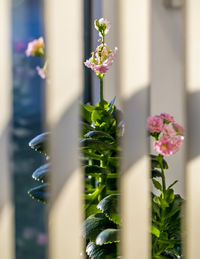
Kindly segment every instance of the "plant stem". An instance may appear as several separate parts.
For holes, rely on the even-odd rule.
[[[101,174],[98,178],[99,186],[103,186],[101,185],[105,186],[105,187],[99,195],[98,197],[99,201],[103,199],[106,195],[106,186],[107,176],[105,174]],[[101,160],[100,165],[101,167],[105,167],[105,163],[104,160]]]
[[[163,198],[165,198],[166,188],[166,184],[164,172],[163,163],[163,156],[161,155],[159,155],[159,159],[161,170],[162,185],[163,189]]]
[[[161,170],[162,183],[163,189],[163,195],[165,198],[166,188],[166,184],[164,172],[163,167],[162,165]]]
[[[99,79],[100,77],[100,103],[103,107],[103,77],[100,76]]]

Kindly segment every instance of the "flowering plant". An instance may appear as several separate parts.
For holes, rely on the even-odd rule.
[[[151,155],[152,177],[153,186],[161,193],[158,195],[152,193],[152,225],[151,229],[152,237],[152,259],[177,258],[182,258],[181,243],[181,215],[183,200],[180,195],[174,193],[173,187],[178,181],[174,182],[167,187],[166,183],[164,170],[168,169],[168,165],[164,157],[172,155],[180,150],[184,136],[184,131],[182,126],[175,122],[174,117],[166,113],[163,113],[158,116],[152,116],[147,119],[147,126],[150,134],[154,139],[153,143],[154,149],[159,155]],[[161,181],[157,181],[160,177]]]
[[[108,33],[111,26],[108,20],[102,18],[98,20],[95,20],[94,24],[99,33],[100,39],[98,40],[99,44],[89,59],[84,62],[86,66],[95,72],[100,81],[100,101],[94,106],[87,104],[81,104],[81,133],[80,140],[81,158],[85,179],[84,207],[85,211],[84,231],[87,258],[94,259],[115,259],[120,258],[117,246],[120,241],[119,234],[119,229],[121,225],[120,214],[118,210],[118,204],[119,194],[117,188],[120,152],[119,141],[122,138],[124,125],[120,117],[120,111],[114,106],[115,98],[109,103],[103,98],[103,79],[113,62],[118,49],[110,50],[105,41],[105,37]],[[182,199],[179,195],[175,195],[172,188],[176,181],[166,188],[165,174],[164,170],[168,169],[167,163],[164,159],[164,156],[169,156],[177,152],[180,148],[182,144],[184,133],[183,128],[175,122],[174,117],[164,112],[158,116],[152,116],[147,119],[147,126],[150,134],[154,140],[153,146],[158,155],[151,155],[152,177],[153,186],[161,193],[158,195],[152,193],[152,225],[151,229],[152,237],[152,259],[181,258],[181,236],[180,232]],[[47,202],[49,198],[48,189],[48,177],[50,164],[47,163],[36,170],[32,175],[34,179],[42,182],[42,185],[36,187],[29,190],[29,194],[34,198],[43,202]],[[43,133],[35,138],[29,143],[30,147],[48,156],[48,151],[45,146],[50,133]],[[39,44],[36,39],[28,47],[26,54],[36,56],[44,55],[44,46],[40,37]],[[44,75],[38,70],[40,77],[46,77],[46,65],[43,69]],[[160,177],[161,181],[157,181]]]

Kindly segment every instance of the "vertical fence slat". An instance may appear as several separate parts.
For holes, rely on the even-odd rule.
[[[11,65],[10,52],[11,48],[10,41],[10,14],[11,10],[10,1],[6,1],[0,0],[0,66],[0,102],[1,106],[0,123],[0,162],[1,166],[0,175],[0,258],[10,259],[14,259],[14,245],[13,240],[14,236],[13,225],[13,206],[11,200],[11,183],[9,165],[9,152],[8,148],[9,144],[9,127],[11,115],[11,78]]]
[[[52,133],[50,145],[52,165],[51,184],[51,190],[52,200],[50,208],[49,221],[49,248],[50,258],[55,259],[61,259],[65,258],[76,259],[80,258],[81,248],[81,197],[82,193],[81,172],[79,166],[79,103],[79,98],[81,93],[83,65],[83,10],[82,1],[76,0],[72,1],[66,0],[59,1],[55,0],[45,1],[47,32],[48,60],[49,60],[49,85],[47,81],[47,122]]]
[[[188,117],[187,126],[187,137],[188,141],[187,150],[187,161],[186,184],[187,182],[186,191],[186,242],[186,258],[191,259],[195,259],[199,257],[199,251],[200,229],[199,221],[200,215],[200,152],[200,114],[199,116],[200,108],[200,32],[199,28],[200,20],[200,1],[196,0],[188,0],[186,3],[185,29],[186,29],[186,77],[187,99],[187,119]]]
[[[150,258],[149,247],[150,204],[149,199],[150,194],[149,185],[149,166],[147,144],[148,142],[146,130],[146,119],[148,115],[148,94],[150,82],[149,68],[150,34],[150,1],[146,0],[135,1],[131,0],[121,0],[119,8],[120,26],[119,25],[120,35],[119,53],[120,57],[119,61],[121,102],[123,107],[123,111],[125,123],[125,131],[123,147],[123,160],[121,182],[121,189],[122,195],[121,204],[123,221],[122,246],[123,259],[145,259]]]
[[[150,110],[152,115],[159,114],[163,112],[166,112],[173,115],[179,124],[184,125],[185,123],[185,100],[184,77],[184,41],[183,8],[175,9],[166,8],[162,1],[156,0],[152,0],[152,45],[151,49],[152,53],[151,70],[152,79],[151,84]],[[185,167],[184,146],[178,153],[168,158],[167,158],[170,169],[167,174],[167,185],[178,179],[178,183],[174,186],[176,194],[177,193],[184,195],[184,173]]]

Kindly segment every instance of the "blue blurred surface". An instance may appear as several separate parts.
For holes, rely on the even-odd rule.
[[[44,103],[44,82],[37,74],[35,70],[36,65],[43,65],[43,60],[38,58],[32,57],[27,58],[24,53],[28,42],[34,38],[38,38],[44,34],[43,23],[43,9],[41,0],[12,0],[12,32],[13,62],[13,106],[12,143],[11,147],[12,151],[12,155],[11,166],[13,174],[13,197],[15,205],[16,247],[16,259],[45,259],[46,255],[46,245],[47,241],[46,232],[45,205],[31,199],[27,194],[27,190],[39,184],[33,180],[31,176],[33,171],[42,164],[44,159],[42,155],[30,149],[28,143],[31,139],[43,131]]]

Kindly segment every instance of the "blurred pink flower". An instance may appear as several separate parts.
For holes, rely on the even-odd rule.
[[[173,143],[173,147],[172,154],[173,154],[179,151],[182,145],[182,140],[184,139],[180,136],[178,136],[174,138],[172,142]]]
[[[38,38],[40,39],[36,39],[28,43],[28,46],[25,52],[26,54],[26,56],[44,56],[44,41],[43,37]]]
[[[47,73],[46,69],[42,68],[38,66],[37,65],[36,69],[38,73],[39,76],[43,79],[45,79],[47,75]]]
[[[165,136],[172,140],[177,134],[176,133],[175,129],[168,124],[164,124],[163,128],[162,132],[163,131],[164,136]]]
[[[48,238],[46,234],[44,233],[38,233],[37,238],[37,243],[40,245],[46,245],[48,242]]]
[[[184,137],[184,128],[180,125],[178,123],[174,123],[172,124],[174,129],[175,130],[177,135],[180,136],[182,136],[182,140]]]
[[[147,122],[147,126],[149,131],[152,133],[156,132],[159,133],[162,131],[163,127],[163,120],[158,116],[150,116],[149,118],[148,116]]]
[[[27,228],[24,228],[23,232],[23,236],[25,239],[29,239],[33,238],[36,234],[36,233],[35,229],[29,227],[25,227]]]
[[[18,41],[14,43],[14,49],[16,53],[24,53],[24,52],[26,48],[26,43],[22,41]]]
[[[167,113],[161,113],[160,116],[164,121],[162,122],[169,124],[170,123],[174,123],[174,117]]]

